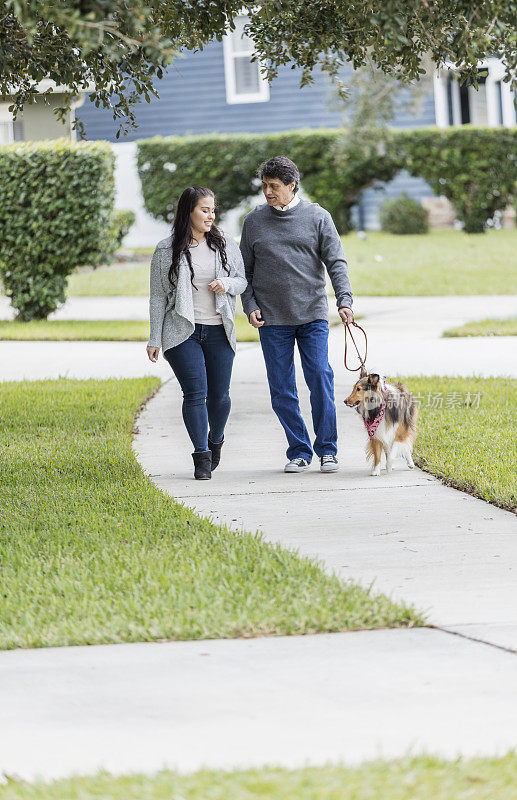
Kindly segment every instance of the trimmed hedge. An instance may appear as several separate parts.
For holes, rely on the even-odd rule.
[[[266,157],[263,137],[251,134],[221,135],[213,134],[204,136],[158,137],[137,141],[137,165],[146,209],[158,220],[173,221],[174,205],[185,188],[194,184],[213,189],[216,193],[218,213],[222,215],[236,206],[243,200],[257,191],[258,184],[253,183],[258,165]]]
[[[350,230],[350,212],[360,193],[377,180],[391,180],[399,167],[390,135],[378,135],[360,143],[347,144],[342,131],[334,129],[310,129],[262,135],[240,134],[170,137],[156,137],[138,142],[137,164],[146,208],[156,219],[172,221],[175,202],[188,185],[208,186],[216,193],[219,214],[224,214],[258,191],[260,185],[255,172],[262,161],[279,154],[288,155],[299,167],[303,187],[311,198],[329,210],[341,232]]]
[[[486,221],[507,204],[516,179],[516,131],[502,128],[488,129],[464,126],[442,130],[437,128],[373,133],[355,139],[342,129],[308,129],[261,135],[243,134],[172,137],[159,137],[138,141],[138,166],[146,208],[156,218],[172,221],[175,202],[186,186],[196,184],[211,187],[216,194],[220,215],[257,192],[256,169],[263,160],[277,154],[288,155],[299,166],[303,187],[311,198],[330,211],[340,232],[345,233],[351,228],[351,210],[362,191],[380,181],[390,181],[400,169],[407,168],[412,175],[425,178],[436,193],[445,195],[453,204],[459,219],[463,221],[467,232],[483,230]]]
[[[469,125],[445,129],[429,128],[400,132],[397,137],[399,152],[404,161],[405,167],[412,175],[422,177],[428,182],[435,193],[447,197],[453,205],[459,220],[464,223],[464,230],[469,233],[483,232],[487,221],[493,217],[496,211],[504,209],[510,201],[517,179],[517,129],[473,127]]]
[[[429,226],[428,222],[429,212],[420,203],[404,194],[399,197],[385,200],[380,207],[380,214],[381,230],[398,235],[413,234],[423,234],[428,232]]]
[[[100,142],[73,143],[65,138],[51,141],[17,143],[0,147],[0,271],[5,291],[21,320],[44,319],[64,301],[68,275],[80,264],[97,265],[114,246],[113,214],[114,194],[114,155],[108,143]]]
[[[129,209],[118,209],[114,211],[111,229],[112,242],[110,251],[108,254],[108,261],[111,262],[113,255],[122,245],[123,240],[136,221],[136,216],[135,212]]]

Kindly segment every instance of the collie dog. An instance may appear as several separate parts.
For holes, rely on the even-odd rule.
[[[388,473],[392,471],[394,458],[398,456],[403,457],[409,468],[413,469],[412,449],[417,433],[418,406],[413,397],[406,387],[400,382],[395,385],[388,383],[384,377],[374,373],[368,374],[362,369],[360,379],[356,382],[350,395],[345,401],[346,405],[355,408],[362,418],[369,437],[366,447],[367,461],[373,461],[371,476],[379,476],[382,450],[386,457],[386,469]]]

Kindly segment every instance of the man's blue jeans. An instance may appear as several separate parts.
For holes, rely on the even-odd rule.
[[[334,393],[334,375],[328,360],[328,323],[324,320],[318,320],[298,326],[266,325],[259,328],[260,338],[270,390],[272,406],[284,429],[288,442],[287,456],[289,460],[300,457],[310,462],[313,454],[309,435],[300,411],[295,375],[294,358],[294,346],[297,342],[306,383],[309,387],[313,425],[316,436],[314,443],[314,452],[320,457],[325,454],[337,455],[337,426]]]
[[[204,452],[208,450],[208,434],[212,442],[222,442],[225,427],[231,408],[229,389],[234,356],[234,351],[228,341],[223,325],[204,325],[197,323],[193,334],[178,346],[167,349],[163,355],[169,363],[183,391],[183,401],[182,410],[184,422],[196,452]]]

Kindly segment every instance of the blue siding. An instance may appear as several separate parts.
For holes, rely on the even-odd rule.
[[[314,84],[300,88],[300,70],[281,67],[277,78],[270,84],[270,100],[265,102],[242,104],[227,104],[226,99],[223,48],[222,42],[214,42],[200,52],[187,54],[183,57],[177,58],[162,80],[155,83],[160,98],[138,104],[136,108],[136,118],[139,127],[117,141],[131,141],[156,135],[179,135],[218,132],[271,132],[306,127],[338,127],[342,121],[342,112],[333,98],[335,90],[325,74],[316,69]],[[97,108],[87,100],[77,112],[77,117],[84,123],[87,139],[104,139],[114,142],[118,124],[113,121],[110,110]],[[430,125],[435,123],[433,93],[424,99],[420,115],[416,118],[408,114],[403,103],[393,124],[403,127]]]

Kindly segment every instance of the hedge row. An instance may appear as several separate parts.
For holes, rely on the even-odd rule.
[[[138,141],[138,167],[146,209],[158,219],[172,221],[175,202],[185,187],[196,184],[207,186],[215,190],[220,214],[224,213],[257,192],[259,183],[255,177],[257,167],[263,160],[278,154],[288,155],[299,167],[304,188],[311,198],[329,210],[343,234],[350,229],[351,210],[363,190],[379,181],[390,181],[399,170],[406,168],[413,175],[425,178],[436,193],[445,195],[454,206],[458,217],[469,232],[482,231],[487,220],[508,203],[517,179],[517,131],[502,128],[492,129],[464,126],[442,130],[433,128],[373,134],[354,139],[345,131],[337,129],[302,130],[262,135],[243,134],[173,137],[158,137]]]
[[[120,225],[114,218],[114,157],[108,142],[73,143],[65,139],[51,141],[19,143],[0,147],[0,273],[5,290],[21,320],[44,319],[64,301],[68,275],[78,266],[84,264],[97,264],[112,251],[115,237],[119,235]]]
[[[361,191],[377,180],[391,180],[399,168],[391,135],[379,135],[366,142],[349,144],[345,133],[334,130],[307,129],[275,134],[239,134],[172,137],[156,137],[138,142],[137,161],[143,196],[147,210],[158,219],[171,221],[173,217],[175,202],[185,187],[192,185],[208,186],[216,192],[219,214],[223,214],[257,192],[260,184],[256,177],[257,166],[264,160],[277,154],[287,154],[300,168],[304,189],[314,201],[318,202],[331,212],[339,229],[346,233],[350,226],[350,212]]]
[[[405,168],[414,176],[423,177],[437,195],[444,195],[454,206],[458,219],[464,223],[466,232],[482,232],[488,219],[492,218],[496,211],[506,208],[515,190],[517,179],[517,129],[495,128],[476,128],[469,125],[456,128],[440,129],[419,129],[401,132],[397,138],[399,154]]]

